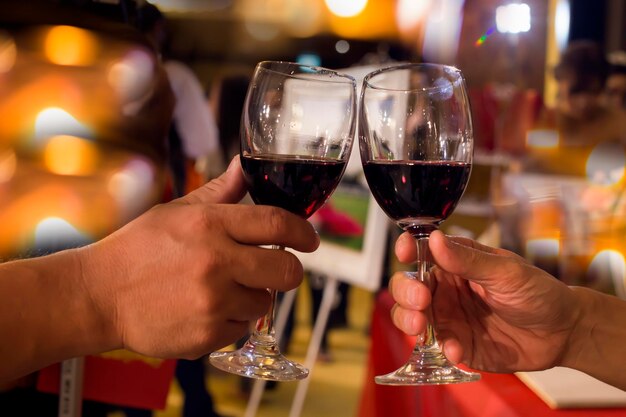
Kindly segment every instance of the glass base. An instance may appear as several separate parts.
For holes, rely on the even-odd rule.
[[[438,352],[418,352],[413,354],[407,363],[392,373],[375,377],[375,383],[382,385],[435,385],[461,383],[478,381],[480,378],[480,373],[469,372],[458,368],[448,361],[442,353]]]
[[[275,346],[260,346],[248,341],[241,349],[229,352],[215,352],[210,355],[210,363],[217,368],[224,371],[246,377],[274,381],[292,381],[304,379],[308,376],[309,370],[301,365],[288,359],[281,354]]]

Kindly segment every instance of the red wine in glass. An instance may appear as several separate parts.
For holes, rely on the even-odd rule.
[[[364,171],[370,190],[378,203],[388,216],[394,220],[403,228],[414,234],[420,232],[419,227],[426,234],[437,226],[453,212],[464,191],[471,172],[471,164],[466,162],[448,161],[422,161],[372,160],[363,164]]]
[[[326,202],[339,183],[341,179],[346,166],[346,161],[287,155],[260,155],[256,156],[241,156],[241,163],[250,196],[256,204],[268,205],[280,207],[304,218],[308,218]]]

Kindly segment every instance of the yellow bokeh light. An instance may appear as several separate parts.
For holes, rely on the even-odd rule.
[[[46,57],[53,63],[58,65],[75,66],[88,66],[94,63],[98,54],[99,44],[97,39],[90,31],[70,26],[54,26],[47,34],[44,47]]]
[[[66,135],[52,137],[47,144],[44,151],[44,159],[45,165],[49,171],[59,175],[89,175],[94,172],[98,158],[98,152],[95,145],[87,140],[77,137]]]
[[[338,14],[331,11],[327,14],[328,24],[333,33],[340,37],[348,40],[353,39],[385,39],[397,37],[399,35],[395,15],[395,3],[387,0],[369,0],[363,3],[363,8],[356,14],[349,16]],[[351,3],[347,0],[333,0],[333,3]]]

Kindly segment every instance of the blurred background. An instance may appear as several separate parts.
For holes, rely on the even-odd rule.
[[[407,61],[443,63],[458,66],[466,77],[473,110],[476,157],[470,185],[456,213],[445,224],[445,230],[518,252],[568,284],[584,285],[626,298],[626,202],[622,197],[625,189],[626,99],[626,3],[621,0],[150,0],[42,0],[20,2],[1,0],[0,11],[0,259],[34,256],[88,243],[107,235],[154,204],[180,196],[219,174],[238,149],[239,117],[248,82],[257,61],[284,60],[353,71]],[[375,308],[388,276],[395,270],[412,268],[398,263],[387,253],[380,292],[343,286],[336,301],[302,415],[367,415],[363,399],[371,345],[370,330]],[[251,386],[212,369],[205,375],[206,390],[213,399],[203,415],[243,415]],[[303,358],[325,278],[311,274],[299,295],[288,350],[296,359]],[[295,387],[283,384],[268,389],[258,415],[287,415]],[[175,379],[160,416],[185,415],[185,391]],[[16,395],[16,386],[32,388],[37,376],[0,389],[0,407],[24,406],[24,398]],[[102,406],[84,415],[133,415],[124,405]],[[56,414],[55,397],[48,397],[48,409],[32,415]],[[391,225],[388,241],[399,232]]]

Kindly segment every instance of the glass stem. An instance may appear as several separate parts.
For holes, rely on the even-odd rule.
[[[421,236],[416,237],[417,253],[417,271],[416,278],[425,284],[429,289],[431,288],[429,276],[431,267],[433,266],[429,248],[429,240],[428,236]],[[429,307],[426,313],[428,320],[426,330],[422,336],[418,340],[414,349],[414,353],[419,353],[423,354],[427,352],[433,352],[440,353],[440,349],[434,331],[433,322],[432,307]]]
[[[268,289],[271,298],[269,310],[264,316],[258,319],[255,326],[255,330],[252,336],[253,336],[254,343],[259,344],[268,344],[266,345],[276,344],[274,323],[276,310],[275,308],[277,303],[277,291],[273,289]],[[284,246],[272,245],[270,249],[279,250],[284,250]]]

